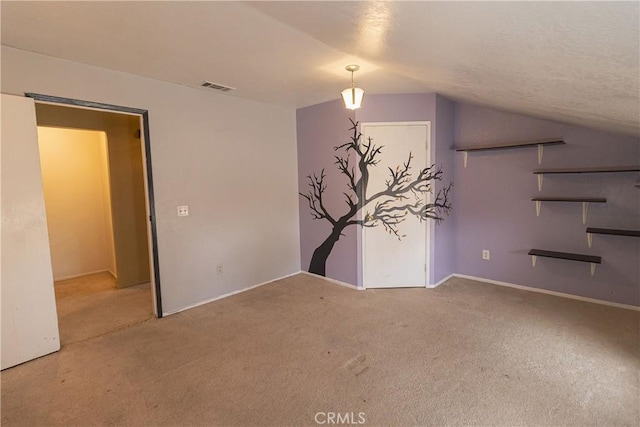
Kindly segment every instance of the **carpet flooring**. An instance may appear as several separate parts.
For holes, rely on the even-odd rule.
[[[54,286],[61,344],[63,346],[88,339],[145,321],[153,317],[152,296],[149,283],[118,289],[114,278],[107,272],[101,272],[56,282]]]
[[[353,290],[302,274],[161,319],[154,319],[66,346],[59,352],[1,372],[3,426],[74,425],[254,426],[327,425],[329,420],[368,425],[412,426],[417,425],[640,425],[640,312],[631,311],[455,278],[435,289]]]

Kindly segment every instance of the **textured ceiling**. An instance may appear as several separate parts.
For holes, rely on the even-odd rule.
[[[455,100],[628,134],[640,135],[640,2],[189,2],[2,2],[1,33],[3,45],[194,87],[205,79],[238,88],[226,95],[212,92],[212,96],[234,96],[289,107],[302,107],[337,98],[350,81],[344,66],[353,62],[362,66],[355,75],[356,83],[368,93],[437,92]]]

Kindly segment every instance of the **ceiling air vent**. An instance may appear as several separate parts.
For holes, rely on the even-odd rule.
[[[228,86],[226,86],[208,81],[204,80],[206,81],[201,82],[200,85],[201,86],[206,88],[223,92],[227,92],[233,90],[235,90],[235,88]]]

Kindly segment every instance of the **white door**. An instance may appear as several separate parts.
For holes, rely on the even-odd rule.
[[[1,335],[1,368],[4,369],[59,350],[60,346],[49,244],[47,230],[36,126],[35,107],[32,99],[1,94],[1,137],[0,141],[1,171],[1,213],[2,217],[0,259]]]
[[[409,213],[403,222],[397,226],[401,239],[385,230],[381,223],[375,227],[363,227],[362,240],[363,272],[363,284],[365,288],[425,287],[427,282],[427,265],[428,229],[427,222],[421,221]],[[383,147],[379,157],[380,163],[370,168],[370,177],[367,192],[368,197],[386,188],[386,181],[390,176],[389,168],[394,169],[408,161],[410,152],[413,156],[410,172],[413,178],[423,168],[429,166],[429,122],[410,122],[408,123],[363,123],[361,127],[363,142],[371,138],[374,145]],[[364,207],[362,215],[374,211],[375,201]]]

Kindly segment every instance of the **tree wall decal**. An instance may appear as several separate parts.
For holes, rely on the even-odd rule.
[[[347,178],[349,191],[344,193],[347,210],[343,215],[338,217],[329,213],[324,204],[323,196],[327,188],[325,182],[324,168],[319,175],[313,174],[308,176],[310,190],[305,194],[299,193],[307,202],[314,219],[327,221],[333,226],[329,236],[314,250],[309,268],[309,272],[325,276],[326,262],[334,246],[347,227],[354,225],[369,227],[383,226],[385,230],[400,239],[405,236],[400,234],[398,227],[409,214],[417,217],[421,222],[430,218],[441,222],[451,209],[450,193],[452,184],[440,190],[429,204],[423,202],[425,194],[433,191],[432,181],[441,181],[443,172],[440,168],[436,170],[435,165],[421,169],[415,177],[411,174],[413,156],[411,151],[405,164],[389,169],[390,176],[385,182],[385,188],[371,195],[367,192],[370,172],[370,168],[375,167],[380,162],[379,157],[384,146],[375,146],[370,138],[365,142],[360,141],[362,135],[358,130],[359,123],[349,119],[352,124],[350,142],[334,147],[334,151],[344,150],[343,154],[335,156],[335,163],[342,174]],[[356,219],[356,213],[371,207],[360,219]],[[352,151],[355,155],[357,165],[350,162],[349,155]]]

